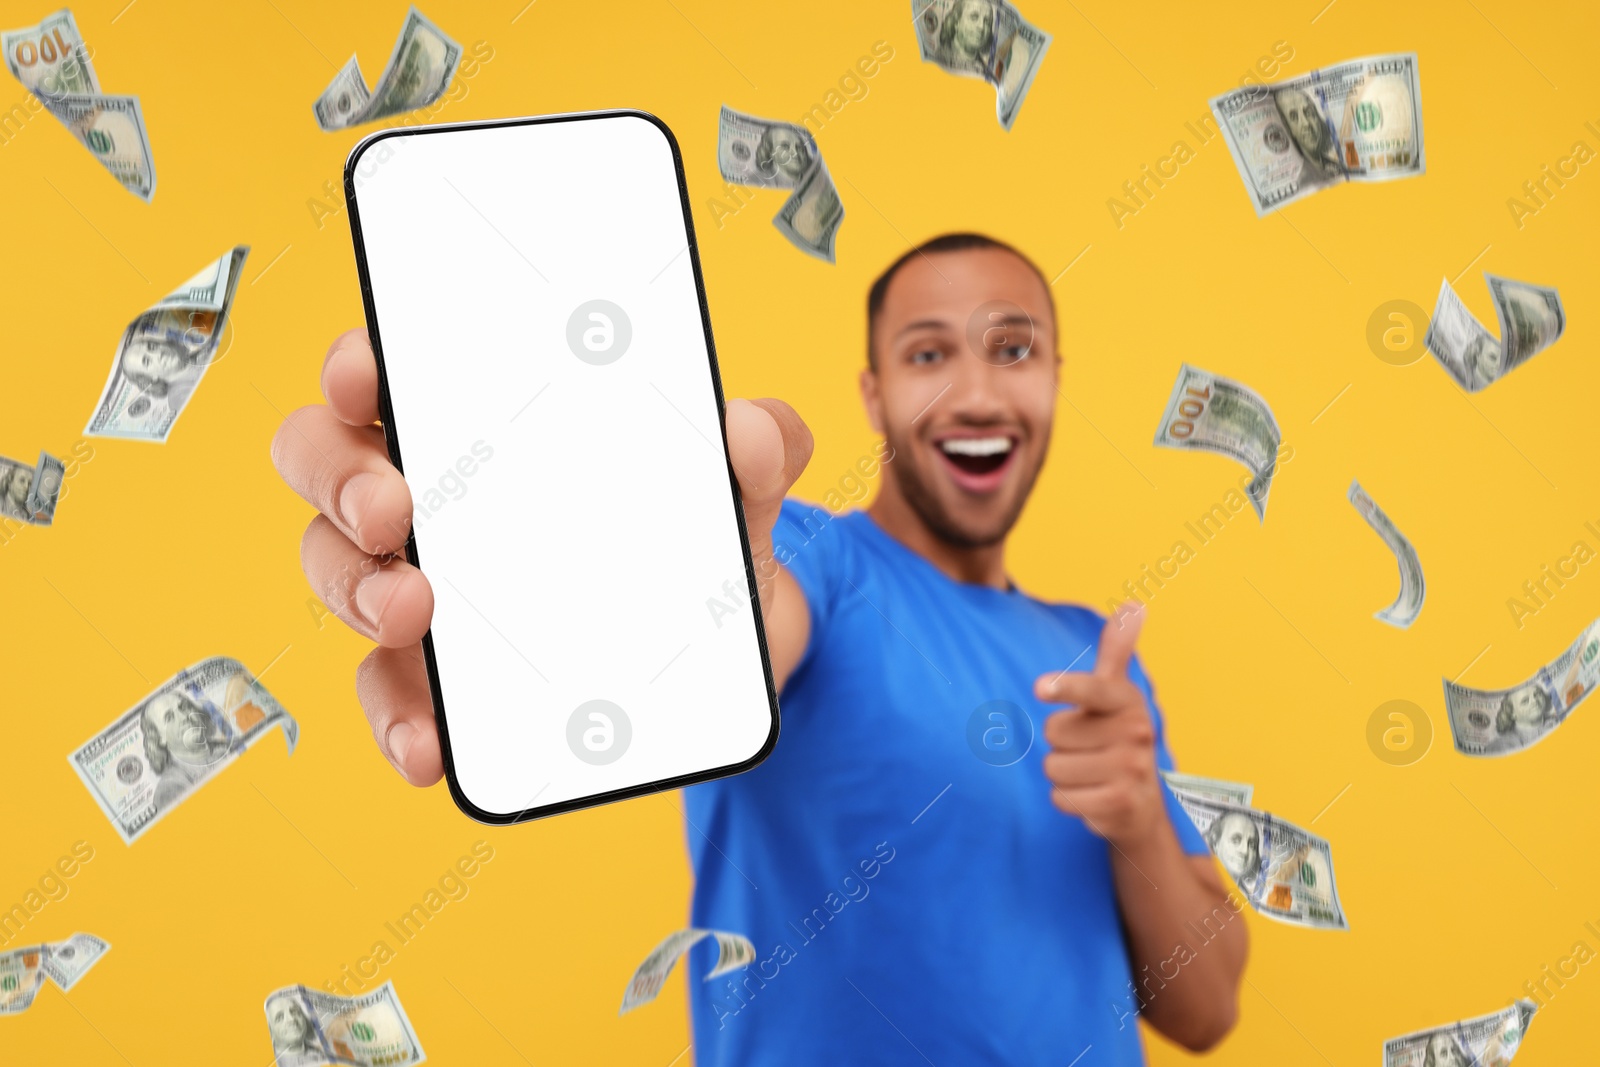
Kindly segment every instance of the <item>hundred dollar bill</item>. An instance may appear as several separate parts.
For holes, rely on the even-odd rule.
[[[44,973],[63,991],[69,991],[104,955],[111,947],[107,942],[93,935],[82,933],[73,933],[67,940],[48,944],[43,965]]]
[[[1385,1041],[1383,1067],[1507,1067],[1520,1047],[1538,1006],[1531,1000],[1521,999],[1506,1008],[1491,1014],[1416,1032]]]
[[[390,981],[376,989],[350,998],[296,985],[281,988],[268,995],[264,1005],[275,1055],[274,1067],[307,1067],[326,1064],[344,1064],[356,1067],[394,1067],[424,1063],[426,1055]]]
[[[36,464],[30,467],[18,461],[0,456],[0,518],[18,520],[35,524],[48,525],[52,523],[64,475],[64,464],[54,456],[42,452]]]
[[[64,9],[49,16],[36,26],[0,33],[0,46],[4,51],[8,68],[124,187],[148,202],[155,191],[156,176],[147,129],[137,96],[103,94],[82,37],[70,12]]]
[[[1345,181],[1384,181],[1418,175],[1425,170],[1422,117],[1416,54],[1408,53],[1363,57],[1267,86],[1244,86],[1209,101],[1259,218],[1325,187]]]
[[[1234,879],[1244,897],[1260,914],[1294,925],[1333,929],[1349,929],[1337,893],[1329,842],[1269,814],[1241,805],[1204,797],[1188,791],[1175,790],[1175,795],[1228,874]]]
[[[38,25],[17,30],[0,32],[0,45],[10,72],[49,109],[54,110],[54,101],[64,94],[95,94],[100,92],[100,86],[81,34],[70,10],[64,9],[46,16]]]
[[[1267,402],[1247,386],[1183,364],[1154,440],[1156,445],[1180,449],[1202,449],[1232,458],[1248,467],[1255,476],[1246,489],[1250,502],[1262,520],[1276,467],[1281,434]]]
[[[393,52],[374,89],[370,95],[354,54],[313,105],[317,123],[326,132],[371,122],[426,106],[438,99],[452,81],[463,49],[412,5],[409,10]]]
[[[672,933],[652,950],[636,970],[627,988],[618,1015],[624,1014],[656,998],[679,958],[708,935],[715,938],[718,950],[717,964],[705,975],[706,981],[746,966],[755,959],[755,950],[748,938],[738,934],[712,930],[689,928]]]
[[[1554,731],[1594,688],[1600,677],[1600,619],[1588,626],[1572,645],[1519,686],[1498,690],[1479,690],[1459,685],[1447,678],[1443,681],[1446,706],[1456,750],[1470,756],[1502,756],[1530,747]]]
[[[1556,289],[1484,274],[1493,297],[1500,326],[1500,339],[1496,339],[1473,315],[1445,279],[1424,341],[1427,348],[1461,387],[1474,393],[1483,389],[1555,342],[1565,330],[1565,312]]]
[[[211,363],[215,362],[248,246],[237,246],[136,318],[123,332],[108,379],[85,434],[163,442]]]
[[[0,1016],[21,1013],[30,1007],[42,983],[44,976],[43,964],[47,950],[46,946],[36,945],[0,953]]]
[[[843,207],[814,139],[803,126],[744,114],[724,105],[719,115],[718,168],[725,181],[746,186],[794,190],[772,222],[797,248],[829,262],[835,262],[834,240],[844,217]]]
[[[1010,130],[1053,37],[1028,22],[1013,5],[1002,0],[911,0],[922,62],[933,62],[949,73],[978,78],[995,85],[997,118],[1004,129]]]
[[[1425,594],[1425,582],[1419,559],[1414,548],[1356,481],[1352,481],[1347,496],[1349,500],[1368,523],[1382,538],[1396,558],[1400,569],[1401,587],[1394,604],[1374,614],[1376,618],[1400,629],[1408,628],[1416,619],[1423,605]]]
[[[1186,793],[1200,798],[1219,801],[1240,806],[1249,806],[1253,795],[1253,785],[1213,779],[1171,771],[1161,771],[1161,776],[1177,796]]]
[[[281,727],[291,756],[298,740],[298,723],[240,662],[227,657],[212,657],[178,672],[67,757],[125,843],[130,844],[274,727]]]

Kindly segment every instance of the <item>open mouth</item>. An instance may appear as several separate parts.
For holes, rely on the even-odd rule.
[[[957,484],[964,489],[973,492],[989,492],[998,488],[1014,455],[1018,442],[1010,435],[948,437],[935,443],[936,447]]]

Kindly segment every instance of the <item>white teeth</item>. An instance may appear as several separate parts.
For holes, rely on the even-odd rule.
[[[940,442],[940,446],[945,453],[977,457],[985,457],[1010,452],[1013,443],[1009,437],[999,436],[982,438],[952,438]]]

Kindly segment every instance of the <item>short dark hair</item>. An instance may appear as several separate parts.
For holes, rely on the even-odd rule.
[[[876,320],[881,312],[890,283],[903,267],[914,258],[931,254],[979,249],[992,249],[1009,253],[1026,263],[1044,285],[1054,312],[1054,303],[1049,284],[1038,267],[1031,259],[1009,244],[984,234],[973,232],[955,232],[937,236],[909,250],[893,262],[874,282],[869,291],[867,305],[867,351],[869,368],[875,371],[877,367],[877,355],[873,338]]]

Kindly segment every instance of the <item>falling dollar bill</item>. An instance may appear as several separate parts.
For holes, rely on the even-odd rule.
[[[28,1009],[35,998],[45,976],[43,966],[47,948],[43,945],[35,945],[0,953],[0,1015],[18,1014]]]
[[[1376,618],[1398,628],[1407,629],[1416,619],[1423,605],[1425,594],[1424,578],[1419,559],[1414,548],[1356,481],[1352,481],[1347,494],[1349,500],[1368,523],[1382,538],[1396,558],[1400,570],[1401,586],[1394,604],[1375,613]]]
[[[393,52],[370,95],[354,54],[314,103],[314,113],[321,130],[332,131],[375,121],[430,105],[442,95],[455,74],[462,48],[413,6],[409,9]]]
[[[652,950],[636,970],[625,992],[619,1014],[624,1014],[656,998],[679,958],[708,935],[715,938],[718,950],[718,962],[705,977],[706,981],[746,966],[755,959],[755,949],[749,939],[739,934],[705,929],[689,928],[672,933]]]
[[[981,79],[995,86],[997,118],[1004,129],[1010,130],[1053,37],[1028,22],[1011,4],[1001,0],[912,0],[912,8],[922,62],[933,62],[949,73]]]
[[[1424,173],[1423,129],[1416,54],[1404,53],[1359,58],[1267,86],[1244,86],[1209,101],[1259,218],[1325,187],[1345,181],[1385,181]]]
[[[48,944],[43,964],[45,974],[64,992],[69,991],[104,955],[111,947],[107,942],[93,935],[84,933],[74,933],[67,940]]]
[[[793,190],[772,222],[797,248],[830,263],[835,262],[835,239],[844,216],[844,209],[814,140],[803,126],[743,114],[724,105],[719,116],[718,167],[725,181],[740,185]]]
[[[1459,685],[1447,678],[1443,682],[1446,705],[1456,749],[1466,755],[1484,757],[1506,755],[1530,747],[1558,728],[1577,705],[1583,701],[1600,680],[1600,620],[1590,624],[1566,650],[1520,685],[1500,690],[1478,690]]]
[[[1333,929],[1349,929],[1338,897],[1329,843],[1270,814],[1180,789],[1173,792],[1227,873],[1234,879],[1243,896],[1260,914],[1294,925]]]
[[[38,460],[32,467],[11,459],[0,457],[0,518],[11,519],[42,525],[52,524],[64,474],[64,466],[61,460],[42,451]]]
[[[275,726],[282,728],[291,755],[298,740],[298,723],[238,660],[215,656],[192,665],[173,676],[67,757],[121,837],[130,844]]]
[[[54,100],[66,94],[94,94],[100,92],[100,86],[81,34],[70,10],[64,9],[48,15],[38,25],[18,30],[0,32],[0,45],[11,73],[48,108],[52,108]]]
[[[1555,342],[1565,330],[1565,311],[1556,289],[1484,274],[1495,304],[1501,332],[1498,341],[1475,317],[1445,279],[1425,338],[1426,347],[1459,385],[1470,392],[1480,391]]]
[[[1185,793],[1205,799],[1241,806],[1249,806],[1253,795],[1253,786],[1224,780],[1206,778],[1173,771],[1161,771],[1161,776],[1176,795]]]
[[[1254,476],[1246,488],[1250,502],[1262,520],[1276,467],[1281,434],[1272,412],[1264,399],[1246,386],[1183,364],[1155,437],[1155,445],[1181,449],[1202,449],[1232,458],[1248,467]]]
[[[1531,1000],[1521,999],[1506,1008],[1488,1015],[1415,1032],[1385,1041],[1383,1067],[1507,1067],[1520,1047],[1538,1006]]]
[[[148,202],[154,194],[156,178],[147,129],[137,96],[103,94],[86,46],[69,9],[53,13],[36,26],[0,33],[0,44],[11,72],[124,187]]]
[[[107,381],[85,433],[89,435],[164,442],[209,366],[226,350],[221,344],[234,294],[249,246],[237,246],[131,322],[119,343]]]
[[[99,960],[110,948],[109,944],[93,935],[76,933],[64,941],[31,946],[0,953],[0,1015],[19,1014],[31,1006],[46,977],[64,992],[70,990]]]
[[[308,1067],[312,1065],[341,1064],[357,1067],[394,1067],[424,1063],[426,1056],[390,981],[380,987],[351,998],[296,985],[276,990],[267,997],[264,1005],[275,1055],[274,1067]]]

